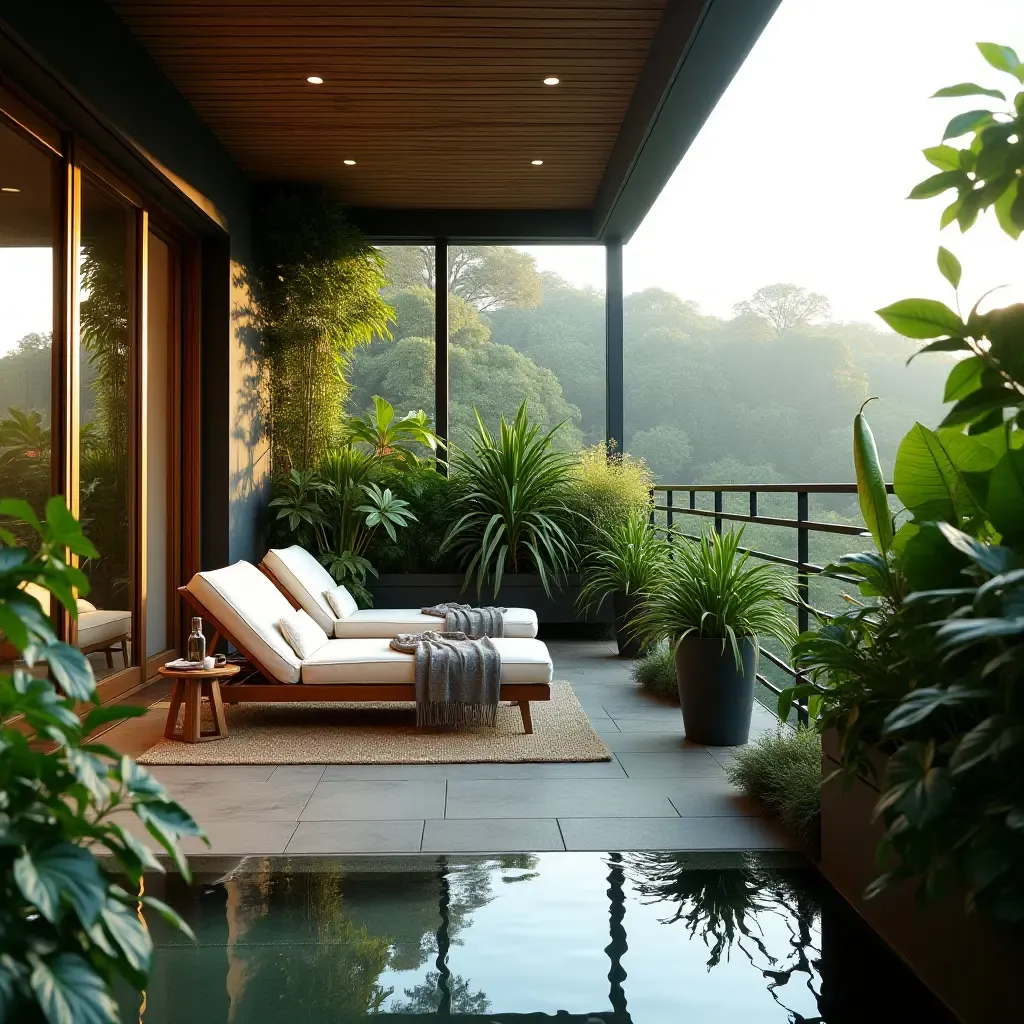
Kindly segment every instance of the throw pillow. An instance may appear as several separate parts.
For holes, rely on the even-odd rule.
[[[300,609],[279,620],[278,627],[284,637],[300,660],[305,661],[328,642],[328,635],[305,610]]]
[[[340,620],[348,617],[358,610],[358,606],[346,587],[340,585],[334,589],[326,591],[324,595],[335,615]]]

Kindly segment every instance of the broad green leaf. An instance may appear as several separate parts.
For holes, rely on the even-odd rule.
[[[898,450],[893,477],[895,493],[903,503],[919,520],[942,519],[949,521],[970,517],[977,512],[977,504],[954,458],[954,454],[963,461],[968,460],[975,454],[967,450],[972,440],[961,434],[962,443],[947,435],[940,436],[917,422],[904,438]]]
[[[157,911],[164,920],[172,927],[194,941],[195,937],[194,932],[188,924],[175,910],[159,899],[149,896],[143,896],[142,902],[145,906],[150,907]]]
[[[945,689],[936,687],[929,687],[911,691],[886,718],[883,727],[883,734],[888,735],[911,727],[923,721],[940,708],[963,705],[984,698],[984,693],[964,687],[950,687]]]
[[[896,332],[907,337],[922,340],[935,338],[945,335],[963,335],[965,326],[959,316],[945,304],[931,299],[917,298],[902,300],[875,312]]]
[[[95,708],[90,711],[84,720],[84,733],[87,735],[106,724],[144,716],[148,713],[149,709],[144,707],[127,705],[113,704],[108,703]]]
[[[1005,537],[1016,538],[1024,535],[1024,449],[1017,448],[1006,451],[991,473],[987,500],[988,512],[993,524]]]
[[[961,737],[950,759],[949,765],[953,775],[959,775],[990,757],[994,751],[995,742],[1007,728],[1006,720],[1001,716],[992,716],[983,720]]]
[[[0,500],[0,517],[9,517],[20,521],[32,527],[37,534],[42,534],[42,527],[37,516],[27,501],[20,499],[5,498]]]
[[[1014,394],[1006,389],[999,387],[989,387],[983,386],[971,392],[956,403],[940,424],[941,427],[958,427],[965,424],[988,420],[990,414],[1008,407],[1014,405]],[[984,429],[991,429],[991,425],[986,425]]]
[[[41,655],[46,661],[55,680],[59,684],[66,695],[77,700],[86,701],[91,700],[95,692],[95,683],[91,666],[80,650],[68,644],[57,642],[42,649]]]
[[[52,959],[44,960],[32,954],[33,968],[30,978],[31,988],[48,1024],[110,1024],[119,1020],[117,1007],[104,982],[85,959],[72,953],[62,953]]]
[[[944,277],[955,290],[959,288],[962,275],[962,268],[960,262],[954,254],[944,247],[940,246],[937,255],[937,266]]]
[[[953,402],[964,398],[981,386],[981,376],[986,364],[981,356],[971,356],[959,361],[950,372],[947,378],[943,399],[944,402]]]
[[[981,127],[992,122],[992,113],[988,110],[976,109],[959,114],[950,120],[943,135],[943,142],[950,139],[960,137]]]
[[[991,575],[996,576],[1013,568],[1014,560],[1013,552],[1006,548],[984,543],[948,524],[941,523],[936,526],[939,533],[948,545],[965,555]]]
[[[1018,239],[1024,229],[1024,211],[1018,212],[1018,207],[1024,199],[1024,193],[1020,189],[1020,179],[1014,179],[1007,187],[993,205],[997,220],[1003,231],[1014,239]]]
[[[979,51],[984,58],[990,65],[998,70],[1006,72],[1016,77],[1024,83],[1024,70],[1016,53],[1011,47],[989,42],[980,42],[976,44]]]
[[[854,461],[859,502],[864,520],[879,550],[884,554],[891,546],[893,538],[892,516],[889,508],[884,477],[881,469],[876,445],[869,425],[863,414],[863,405],[854,420]]]
[[[89,792],[98,805],[104,805],[110,796],[110,789],[108,781],[108,764],[100,758],[76,747],[70,747],[65,751],[69,766],[77,779]]]
[[[118,771],[121,780],[133,796],[157,798],[163,800],[166,796],[165,787],[145,768],[126,755],[121,759]]]
[[[57,543],[67,547],[76,554],[89,558],[98,558],[98,553],[92,543],[85,538],[78,522],[68,509],[63,497],[53,496],[46,502],[45,517],[53,538]]]
[[[133,970],[143,973],[148,972],[152,953],[152,943],[149,933],[135,911],[129,908],[116,899],[109,899],[100,914],[99,922],[123,954],[126,960]]]
[[[960,84],[943,88],[934,93],[932,98],[947,98],[982,95],[1002,100],[1006,99],[1005,94],[998,90],[985,88],[973,83],[960,83]]]
[[[68,843],[60,843],[37,852],[34,856],[26,851],[15,861],[13,870],[16,883],[23,897],[35,906],[46,920],[56,924],[62,916],[62,905],[66,904],[73,908],[83,925],[88,928],[94,922],[106,899],[107,882],[91,852]]]
[[[958,170],[952,170],[933,175],[914,186],[909,194],[908,198],[913,199],[932,198],[952,188],[958,189],[970,183],[965,172]]]

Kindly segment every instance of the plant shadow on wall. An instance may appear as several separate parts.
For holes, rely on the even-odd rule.
[[[118,1020],[112,993],[115,981],[144,992],[152,962],[153,944],[142,914],[146,908],[163,917],[175,930],[191,934],[175,911],[141,891],[143,871],[164,872],[162,864],[129,828],[126,814],[132,814],[169,855],[186,880],[189,867],[177,844],[181,836],[203,836],[193,819],[143,767],[89,736],[103,725],[145,714],[146,708],[99,706],[91,665],[79,650],[56,640],[50,619],[27,586],[47,591],[75,619],[79,611],[75,595],[90,593],[84,572],[65,562],[65,551],[94,562],[99,555],[59,497],[52,497],[41,520],[24,500],[0,499],[0,660],[13,662],[12,671],[0,673],[0,887],[0,1020],[54,1024]],[[17,538],[28,530],[35,541],[28,547]],[[82,720],[75,711],[80,702],[86,704]],[[21,526],[17,536],[7,523]]]
[[[937,267],[957,294],[956,310],[931,299],[905,299],[878,312],[897,333],[925,344],[919,352],[957,352],[942,398],[951,406],[936,431],[917,423],[900,444],[892,479],[909,518],[894,530],[870,431],[862,414],[855,423],[855,457],[861,506],[877,550],[845,556],[831,570],[858,577],[864,603],[803,636],[795,648],[795,662],[813,681],[782,694],[779,712],[784,718],[793,695],[807,695],[821,730],[836,730],[843,772],[873,777],[878,754],[885,763],[876,813],[886,828],[879,853],[885,869],[868,891],[872,896],[898,880],[913,879],[922,902],[953,891],[964,896],[965,907],[1007,924],[1024,920],[1024,304],[980,312],[981,299],[964,315],[959,304],[960,264],[952,253],[940,247]],[[940,221],[968,231],[982,211],[992,209],[1001,228],[1016,240],[1024,226],[1024,89],[1008,100],[1003,91],[966,83],[939,90],[938,97],[984,96],[984,106],[952,117],[940,145],[923,151],[939,172],[914,188],[910,198],[926,198],[957,190]],[[977,44],[987,63],[1024,84],[1024,65],[1008,46]]]

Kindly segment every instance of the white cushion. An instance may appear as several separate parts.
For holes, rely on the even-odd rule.
[[[395,637],[398,633],[416,633],[428,630],[443,630],[444,618],[422,614],[418,609],[358,609],[349,617],[334,620],[334,637],[341,638]],[[537,615],[533,610],[525,608],[508,608],[504,616],[504,630],[506,638],[535,638],[538,631]]]
[[[294,612],[291,604],[266,576],[250,563],[241,561],[225,568],[195,574],[186,587],[238,643],[252,654],[277,681],[284,682],[299,682],[301,662],[277,627],[278,621]]]
[[[325,592],[336,588],[337,584],[327,570],[309,551],[297,545],[286,548],[269,550],[263,560],[264,564],[294,599],[329,635],[333,633],[335,614],[325,598]]]
[[[387,638],[332,639],[302,664],[302,682],[310,684],[353,683],[375,684],[388,683],[415,683],[415,656],[392,650]],[[546,646],[537,639],[499,638],[492,640],[501,655],[503,683],[550,682],[552,677],[552,661]]]
[[[349,617],[358,611],[358,605],[346,587],[340,585],[332,589],[327,590],[324,595],[337,620],[341,620]]]
[[[93,612],[97,610],[96,606],[84,598],[77,598],[77,608],[79,613],[86,612]]]
[[[279,620],[278,626],[282,634],[300,659],[305,660],[327,643],[329,638],[327,634],[304,609],[300,609]]]
[[[131,634],[131,613],[123,610],[102,610],[81,611],[78,620],[78,646],[83,649],[99,643],[115,640]]]

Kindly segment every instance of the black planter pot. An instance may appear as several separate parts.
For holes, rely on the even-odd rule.
[[[638,600],[635,596],[621,593],[613,594],[612,600],[614,619],[614,631],[620,657],[634,659],[638,658],[642,652],[642,644],[632,636],[631,632],[627,628],[627,624],[637,608]]]
[[[749,737],[755,680],[758,661],[758,650],[755,638],[742,638],[739,643],[743,666],[742,671],[738,670],[731,646],[721,640],[690,635],[680,643],[675,654],[677,682],[686,738],[694,742],[714,746],[732,746],[746,743]]]

